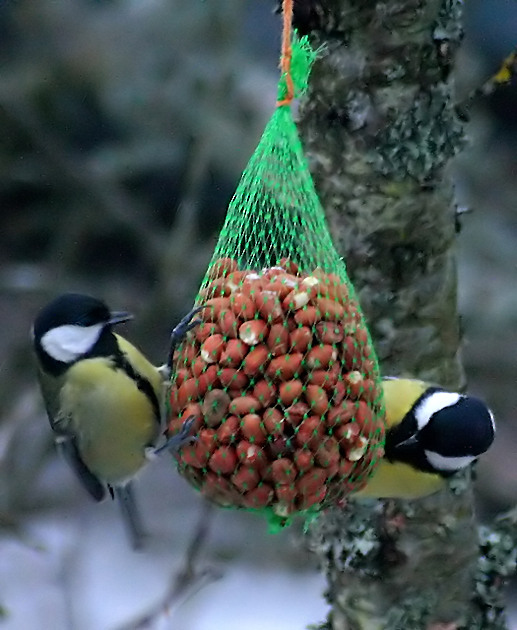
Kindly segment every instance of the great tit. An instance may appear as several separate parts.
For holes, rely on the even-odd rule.
[[[72,293],[62,295],[43,308],[36,318],[32,330],[33,344],[38,366],[38,377],[46,409],[58,448],[94,501],[101,501],[108,491],[112,498],[117,497],[133,547],[140,547],[142,539],[142,528],[132,493],[131,480],[153,454],[164,447],[157,448],[163,429],[163,412],[165,383],[170,373],[174,349],[186,333],[200,321],[191,319],[199,309],[194,309],[173,329],[168,362],[160,368],[155,367],[127,340],[113,332],[113,326],[133,318],[128,312],[111,312],[102,301],[86,295]],[[192,422],[187,421],[178,435],[168,441],[165,446],[174,451],[190,439],[188,435]]]
[[[353,495],[357,497],[414,499],[432,494],[444,486],[447,478],[469,465],[480,455],[488,450],[495,436],[495,424],[493,414],[485,404],[477,398],[447,391],[419,380],[399,378],[385,378],[382,382],[386,409],[387,427],[384,456],[365,488]]]

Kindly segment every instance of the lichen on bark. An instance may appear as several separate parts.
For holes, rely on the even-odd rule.
[[[385,2],[324,2],[324,16],[337,28],[336,34],[311,29],[315,45],[324,44],[326,51],[314,68],[310,93],[301,109],[300,128],[310,159],[314,177],[339,250],[344,254],[350,274],[358,289],[385,373],[412,374],[456,388],[464,382],[458,357],[459,331],[456,309],[455,214],[452,183],[445,169],[449,159],[463,147],[463,129],[455,114],[451,97],[452,87],[450,78],[451,52],[456,48],[461,32],[449,24],[458,18],[457,3],[413,0]],[[457,38],[445,40],[446,32]]]

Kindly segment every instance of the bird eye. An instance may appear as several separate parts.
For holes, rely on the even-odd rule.
[[[105,322],[109,319],[109,312],[107,309],[99,308],[94,308],[85,313],[81,314],[76,321],[77,325],[84,327],[92,326],[100,323]]]
[[[92,318],[88,315],[84,315],[78,319],[76,323],[80,326],[85,327],[89,326],[93,324]]]

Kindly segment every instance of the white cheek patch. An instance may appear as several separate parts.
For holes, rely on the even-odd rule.
[[[42,336],[41,341],[42,348],[49,356],[58,361],[65,363],[71,363],[89,351],[96,343],[103,329],[103,324],[98,324],[85,327],[74,325],[63,325],[50,330]]]
[[[476,458],[475,456],[445,457],[434,452],[433,451],[425,450],[425,454],[428,461],[434,469],[448,472],[457,471],[464,468],[473,462]]]
[[[463,396],[457,393],[445,392],[435,392],[422,401],[415,410],[415,418],[417,422],[418,430],[421,430],[429,421],[435,413],[446,407],[450,407],[456,404]]]

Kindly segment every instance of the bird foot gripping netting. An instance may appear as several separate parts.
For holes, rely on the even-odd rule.
[[[291,41],[289,29],[285,29],[278,105],[242,176],[231,203],[211,261],[197,297],[202,323],[190,332],[176,353],[169,402],[169,434],[177,434],[188,417],[195,417],[192,433],[197,441],[182,447],[176,457],[179,472],[207,498],[222,506],[265,511],[273,524],[300,512],[307,515],[335,503],[364,486],[383,453],[384,413],[377,361],[359,305],[342,260],[334,248],[308,168],[289,104],[306,86],[309,69],[315,56],[306,39]]]

